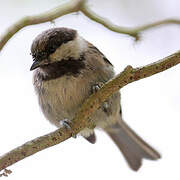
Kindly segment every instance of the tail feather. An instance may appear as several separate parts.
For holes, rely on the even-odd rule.
[[[159,153],[149,145],[136,134],[125,122],[121,120],[115,124],[112,125],[112,126],[105,129],[106,133],[111,137],[114,142],[119,148],[123,154],[126,160],[130,167],[131,168],[136,171],[140,168],[142,163],[142,159],[144,158],[148,159],[153,160],[159,159],[161,157]]]
[[[88,137],[84,137],[86,140],[92,144],[95,144],[96,142],[96,136],[94,132],[89,136]]]

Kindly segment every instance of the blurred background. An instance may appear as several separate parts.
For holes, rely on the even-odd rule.
[[[179,141],[180,133],[179,129],[180,125],[180,85],[179,81],[180,73],[180,64],[166,71],[153,76],[128,85],[121,90],[122,94],[122,100],[123,116],[126,122],[141,136],[161,153],[162,159],[155,162],[144,160],[142,168],[137,173],[130,170],[118,149],[104,132],[97,131],[97,143],[93,146],[80,137],[76,139],[72,138],[60,144],[40,152],[10,167],[13,172],[8,178],[9,180],[28,179],[74,179],[85,180],[100,179],[106,180],[113,179],[131,179],[135,180],[154,179],[176,179],[180,178],[179,168],[180,154],[180,145]],[[77,29],[82,36],[100,49],[114,65],[116,73],[120,72],[128,65],[135,67],[142,66],[160,59],[173,53],[180,49],[180,25],[167,25],[151,29],[146,31],[141,34],[141,41],[135,43],[131,37],[125,35],[112,32],[100,25],[90,20],[81,13],[74,13],[55,20],[55,24],[47,23],[27,27],[19,32],[9,41],[0,54],[0,140],[1,144],[0,151],[1,155],[22,144],[32,139],[50,132],[57,128],[45,120],[39,108],[37,100],[32,83],[32,72],[29,71],[32,61],[30,54],[30,47],[33,39],[44,30],[54,27],[67,27]],[[109,1],[99,0],[89,0],[89,5],[94,11],[107,18],[117,25],[128,27],[132,27],[170,18],[175,18],[180,19],[180,1],[176,0],[113,0]],[[55,7],[65,1],[49,0],[7,0],[1,2],[0,11],[0,34],[4,32],[8,27],[18,20],[26,15],[32,15],[40,13]]]

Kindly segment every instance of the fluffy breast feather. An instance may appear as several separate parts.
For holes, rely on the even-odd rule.
[[[69,75],[65,75],[58,78],[45,81],[40,77],[43,75],[43,69],[36,69],[34,76],[34,84],[36,92],[38,96],[40,106],[46,118],[51,122],[57,126],[59,126],[59,121],[67,118],[67,119],[71,120],[84,101],[87,99],[92,92],[91,91],[93,85],[99,82],[103,82],[104,83],[111,79],[114,75],[113,69],[111,65],[105,61],[103,59],[99,54],[95,54],[91,51],[87,51],[84,55],[85,68],[80,71],[76,76]],[[101,116],[101,119],[106,120],[107,118],[103,112],[98,113],[95,119],[99,119]],[[120,98],[114,97],[114,100]],[[117,109],[113,112],[118,111]],[[117,102],[116,104],[115,106],[117,106]]]

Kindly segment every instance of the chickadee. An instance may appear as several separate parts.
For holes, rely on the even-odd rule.
[[[114,74],[113,66],[107,58],[94,46],[79,35],[76,30],[65,28],[53,28],[43,32],[36,37],[31,46],[31,52],[33,60],[33,63],[30,70],[35,70],[34,72],[33,79],[35,90],[37,94],[40,106],[46,118],[52,123],[58,127],[69,124],[82,104],[92,93],[97,91],[102,86],[100,85],[113,78]],[[141,162],[143,158],[155,160],[160,158],[160,154],[143,140],[123,121],[120,103],[120,93],[116,92],[105,102],[102,105],[91,117],[92,120],[97,128],[103,129],[111,138],[119,148],[123,154],[129,166],[134,170],[138,170],[141,166]],[[96,139],[94,129],[86,128],[79,133],[91,143],[95,143]]]

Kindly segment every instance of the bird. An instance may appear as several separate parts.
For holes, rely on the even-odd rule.
[[[112,64],[99,49],[79,35],[78,30],[62,27],[56,27],[44,31],[35,37],[31,46],[31,52],[33,63],[30,69],[33,73],[33,83],[40,107],[46,119],[59,128],[63,126],[69,128],[75,115],[85,100],[92,94],[98,91],[102,85],[111,79],[115,76],[114,68]],[[116,92],[100,106],[100,108],[94,112],[90,118],[95,125],[95,128],[87,127],[80,131],[79,135],[84,137],[90,143],[94,144],[96,141],[95,129],[100,129],[106,132],[123,154],[127,163],[132,170],[136,171],[142,166],[142,159],[157,160],[162,156],[156,150],[147,143],[128,126],[122,117],[122,110],[120,102],[121,98],[120,92]]]

